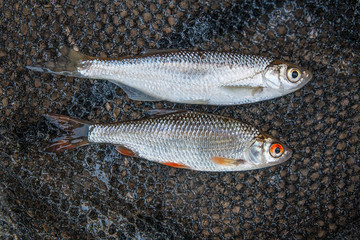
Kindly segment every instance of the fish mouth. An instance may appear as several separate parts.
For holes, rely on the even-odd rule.
[[[304,79],[306,79],[305,82],[306,82],[310,81],[313,77],[313,75],[309,70],[305,70],[303,73],[304,75]]]
[[[292,150],[288,147],[286,147],[284,155],[282,160],[280,161],[281,163],[286,161],[290,159],[291,158],[293,154],[293,150]]]
[[[313,74],[309,71],[307,70],[303,70],[302,73],[302,81],[301,79],[299,85],[296,86],[292,91],[292,92],[297,90],[303,87],[313,78]]]
[[[287,160],[292,157],[293,153],[293,149],[292,151],[289,147],[287,150],[287,155],[286,159],[287,157],[286,161]]]

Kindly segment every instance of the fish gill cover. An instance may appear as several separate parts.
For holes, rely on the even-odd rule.
[[[314,1],[275,1],[234,3],[230,1],[221,3],[190,1],[95,1],[46,1],[38,2],[0,1],[0,214],[0,235],[6,239],[82,239],[86,238],[111,239],[227,239],[280,239],[313,239],[324,238],[353,239],[359,237],[359,125],[360,119],[358,74],[360,61],[359,57],[360,7],[357,1],[332,2],[321,4]],[[109,57],[140,53],[148,49],[172,49],[231,50],[274,57],[308,68],[313,72],[315,78],[299,91],[277,99],[249,105],[224,107],[188,105],[163,102],[138,102],[129,100],[122,90],[105,81],[81,79],[29,72],[24,66],[58,58],[57,48],[62,45],[77,47],[82,53],[94,56]],[[294,151],[293,157],[284,164],[266,169],[244,172],[222,173],[207,173],[175,169],[144,160],[121,156],[111,145],[94,145],[58,154],[49,154],[42,151],[49,139],[63,134],[41,116],[46,113],[56,113],[90,121],[107,122],[136,119],[145,116],[145,111],[154,108],[178,108],[229,116],[249,123],[288,144]]]

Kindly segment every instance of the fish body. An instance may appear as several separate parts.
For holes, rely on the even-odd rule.
[[[302,87],[312,78],[312,74],[307,70],[292,64],[267,57],[228,52],[192,51],[187,50],[155,51],[135,57],[122,57],[118,59],[109,59],[90,57],[66,48],[62,48],[60,60],[56,63],[52,62],[36,67],[27,67],[33,70],[85,78],[100,79],[108,80],[120,86],[132,100],[149,101],[158,101],[162,100],[181,103],[219,105],[230,105],[250,103],[279,97],[292,92]]]
[[[46,150],[51,151],[59,151],[93,143],[110,143],[116,145],[119,152],[125,155],[143,158],[152,161],[175,167],[186,168],[201,171],[238,171],[262,168],[278,164],[290,158],[292,152],[288,147],[266,134],[262,133],[251,125],[243,123],[234,119],[208,114],[186,111],[166,112],[151,118],[110,124],[95,124],[73,119],[59,115],[47,115],[48,119],[56,123],[70,133],[57,140]],[[278,149],[273,148],[277,143]]]

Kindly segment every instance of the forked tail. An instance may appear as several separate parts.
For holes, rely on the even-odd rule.
[[[90,57],[69,48],[62,46],[59,51],[60,51],[60,55],[57,61],[49,61],[45,63],[33,66],[26,66],[26,69],[27,68],[34,71],[45,72],[69,76],[77,77],[81,77],[82,75],[78,71],[78,67],[80,66],[81,62],[85,60],[90,59]]]
[[[54,124],[59,128],[67,132],[65,134],[58,138],[53,139],[52,144],[45,149],[45,151],[50,152],[55,152],[62,151],[78,147],[87,145],[89,144],[88,139],[89,125],[90,123],[86,121],[74,119],[66,116],[55,114],[47,114],[43,116],[49,121]]]

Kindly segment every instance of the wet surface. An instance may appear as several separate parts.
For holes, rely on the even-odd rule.
[[[240,4],[230,3],[215,4],[186,1],[166,2],[126,1],[119,3],[104,0],[93,3],[43,1],[42,5],[31,1],[23,4],[13,1],[0,1],[0,170],[0,232],[2,237],[9,239],[94,239],[136,238],[141,239],[190,239],[201,238],[280,239],[359,238],[359,188],[360,82],[358,78],[360,59],[360,3],[337,2],[320,5],[314,1],[293,3],[284,1]],[[114,57],[126,54],[138,54],[147,49],[174,49],[231,50],[274,57],[291,62],[312,70],[315,78],[301,90],[278,99],[249,105],[223,107],[176,104],[164,102],[144,103],[129,100],[122,90],[105,81],[56,76],[27,71],[24,66],[56,58],[61,45],[78,48],[82,52],[93,56]],[[282,165],[256,171],[223,173],[208,173],[174,169],[144,160],[119,155],[113,146],[103,144],[90,146],[56,154],[42,152],[48,141],[61,133],[41,116],[45,113],[56,113],[103,123],[135,119],[145,116],[145,111],[154,108],[180,108],[230,116],[252,124],[285,142],[295,151],[293,157]]]

